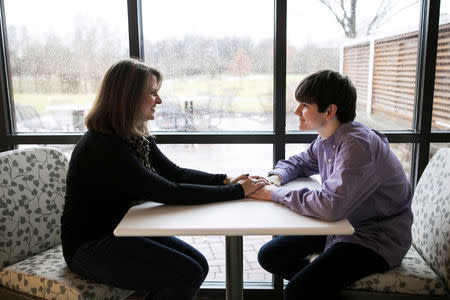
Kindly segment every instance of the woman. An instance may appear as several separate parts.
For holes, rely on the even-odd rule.
[[[243,198],[264,185],[263,181],[243,175],[231,179],[223,174],[210,174],[196,170],[181,168],[170,161],[158,148],[153,138],[149,137],[146,121],[154,119],[157,105],[163,103],[158,94],[163,79],[159,72],[134,59],[126,59],[114,64],[106,73],[96,100],[85,121],[88,129],[74,149],[69,166],[64,210],[62,218],[62,242],[64,257],[71,270],[93,280],[127,289],[148,291],[145,299],[193,299],[208,272],[208,264],[203,255],[191,246],[174,237],[114,237],[113,230],[131,206],[139,202],[150,201],[171,204],[198,204]]]

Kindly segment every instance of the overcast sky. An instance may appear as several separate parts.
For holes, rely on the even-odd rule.
[[[143,22],[145,39],[154,41],[169,38],[181,38],[186,34],[200,35],[206,37],[248,37],[256,41],[273,38],[273,0],[228,0],[224,1],[214,0],[142,0],[143,6]],[[128,35],[127,22],[127,0],[76,0],[72,1],[64,0],[5,0],[7,25],[25,26],[33,36],[44,36],[51,33],[61,37],[69,37],[77,22],[94,25],[99,22],[106,24],[121,39],[126,40]],[[289,43],[299,46],[309,43],[324,44],[343,40],[344,35],[331,12],[317,0],[288,0],[288,28],[287,32]],[[419,5],[415,5],[399,14],[380,31],[387,33],[394,33],[418,30],[419,13]],[[367,20],[375,11],[380,1],[368,0],[359,0],[357,9],[359,20]],[[450,0],[441,0],[441,13],[449,22]],[[402,2],[410,0],[393,0],[398,2]]]

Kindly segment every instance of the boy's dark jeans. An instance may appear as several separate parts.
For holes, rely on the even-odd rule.
[[[327,236],[279,236],[264,245],[260,250],[258,256],[259,262],[263,268],[270,272],[281,276],[289,281],[284,292],[284,300],[313,299],[332,299],[336,292],[348,286],[358,280],[373,273],[387,271],[389,267],[385,259],[367,247],[352,243],[335,243],[312,262],[308,261],[307,256],[315,252],[323,252]]]

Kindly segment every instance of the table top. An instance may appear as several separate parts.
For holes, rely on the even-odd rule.
[[[131,207],[114,231],[115,236],[163,236],[186,235],[225,235],[229,236],[248,235],[348,235],[353,234],[354,230],[350,223],[345,219],[335,222],[328,222],[313,218],[303,216],[277,203],[270,201],[257,200],[246,198],[246,199],[198,205],[166,205],[153,202],[147,202],[137,206]],[[317,182],[308,179],[299,179],[286,185],[295,188],[320,188]]]

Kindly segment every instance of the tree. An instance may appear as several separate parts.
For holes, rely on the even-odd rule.
[[[238,48],[236,51],[234,56],[230,64],[230,71],[235,75],[241,76],[246,75],[249,71],[249,56],[246,51],[246,50],[242,48]]]
[[[357,4],[358,0],[320,0],[334,15],[337,21],[343,29],[348,38],[356,38],[358,34],[357,26],[356,22],[357,18]],[[393,0],[381,0],[377,10],[376,9],[375,15],[371,18],[369,22],[362,31],[364,31],[366,35],[373,33],[378,28],[386,23],[391,18],[403,10],[417,3],[419,0],[407,0],[403,1]]]

